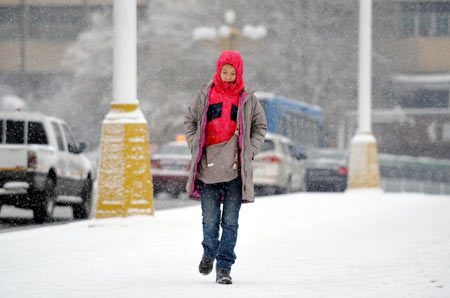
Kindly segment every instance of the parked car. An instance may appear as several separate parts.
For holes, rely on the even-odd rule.
[[[333,191],[342,192],[346,189],[348,172],[348,154],[344,151],[333,149],[328,149],[322,148],[320,149],[313,149],[308,152],[308,157],[306,161],[306,166],[307,170],[306,181],[308,191]]]
[[[297,191],[306,191],[306,173],[305,160],[306,156],[303,154],[298,154],[294,144],[286,137],[274,134],[267,133],[265,141],[260,152],[254,159],[253,164],[254,170],[253,177],[256,193],[271,194],[287,193]]]
[[[162,145],[154,154],[150,156],[151,162],[151,171],[153,183],[154,195],[163,191],[167,192],[176,198],[180,193],[185,191],[186,184],[189,176],[190,163],[191,159],[191,153],[186,142],[187,141],[173,141]]]
[[[83,143],[78,143],[67,125],[63,120],[38,113],[20,112],[7,113],[0,111],[0,205],[12,205],[17,207],[33,209],[35,222],[43,222],[51,218],[55,205],[72,206],[74,218],[87,218],[90,212],[92,202],[91,197],[93,181],[93,171],[90,161],[82,152],[87,146]]]

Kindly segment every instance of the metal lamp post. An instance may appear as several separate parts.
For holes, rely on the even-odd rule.
[[[231,50],[229,51],[236,49],[238,46],[238,42],[239,32],[235,29],[233,25],[236,18],[236,13],[232,10],[227,10],[224,14],[224,19],[227,25],[224,25],[219,28],[219,35],[221,38],[221,48],[224,50]]]
[[[360,0],[359,51],[359,80],[358,93],[359,97],[358,114],[358,129],[351,141],[351,145],[349,166],[348,189],[375,188],[380,188],[379,166],[378,161],[377,144],[376,140],[371,131],[371,52],[372,0]]]
[[[241,29],[243,30],[239,30],[233,25],[236,18],[236,14],[233,10],[229,9],[224,14],[225,25],[220,26],[217,31],[215,27],[208,27],[204,26],[196,27],[193,31],[193,36],[195,40],[203,40],[218,41],[221,49],[224,50],[234,50],[238,48],[239,38],[243,36],[250,39],[255,40],[265,37],[267,34],[267,30],[263,25],[256,26],[246,25]]]
[[[153,201],[153,191],[149,160],[147,122],[139,108],[139,103],[137,99],[137,79],[136,70],[137,66],[136,41],[136,0],[114,0],[114,64],[113,87],[113,98],[110,111],[103,120],[98,186],[96,218],[123,216],[138,214],[154,215]]]

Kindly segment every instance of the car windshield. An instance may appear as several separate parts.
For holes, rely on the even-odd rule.
[[[273,141],[265,139],[264,143],[261,149],[261,152],[271,151],[275,150],[275,145]]]
[[[188,147],[186,143],[170,143],[163,145],[161,148],[158,152],[158,154],[177,155],[189,155],[191,154]]]
[[[340,160],[344,161],[347,160],[347,155],[344,151],[332,150],[314,150],[314,149],[309,151],[307,155],[309,160],[310,159],[325,159]]]

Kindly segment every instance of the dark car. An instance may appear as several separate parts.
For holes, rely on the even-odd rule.
[[[307,191],[333,191],[342,192],[346,189],[348,172],[348,156],[347,152],[334,149],[330,149],[313,149],[308,152],[306,163],[306,179]]]
[[[189,176],[191,153],[186,142],[184,141],[174,141],[162,145],[155,153],[150,156],[151,160],[151,170],[154,192],[155,195],[160,192],[167,192],[176,198],[180,193],[185,191],[186,184]]]

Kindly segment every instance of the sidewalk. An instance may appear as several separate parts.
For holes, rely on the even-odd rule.
[[[341,194],[322,194],[306,193],[260,198],[253,204],[245,204],[242,208],[238,244],[236,248],[238,259],[232,271],[234,284],[230,286],[215,284],[215,275],[202,276],[196,271],[202,254],[201,241],[201,214],[199,206],[160,211],[153,217],[134,217],[84,221],[11,233],[0,234],[0,297],[5,298],[24,298],[149,297],[194,297],[198,298],[239,297],[334,297],[357,298],[450,297],[450,197],[415,194],[382,194],[375,192],[352,192]]]

